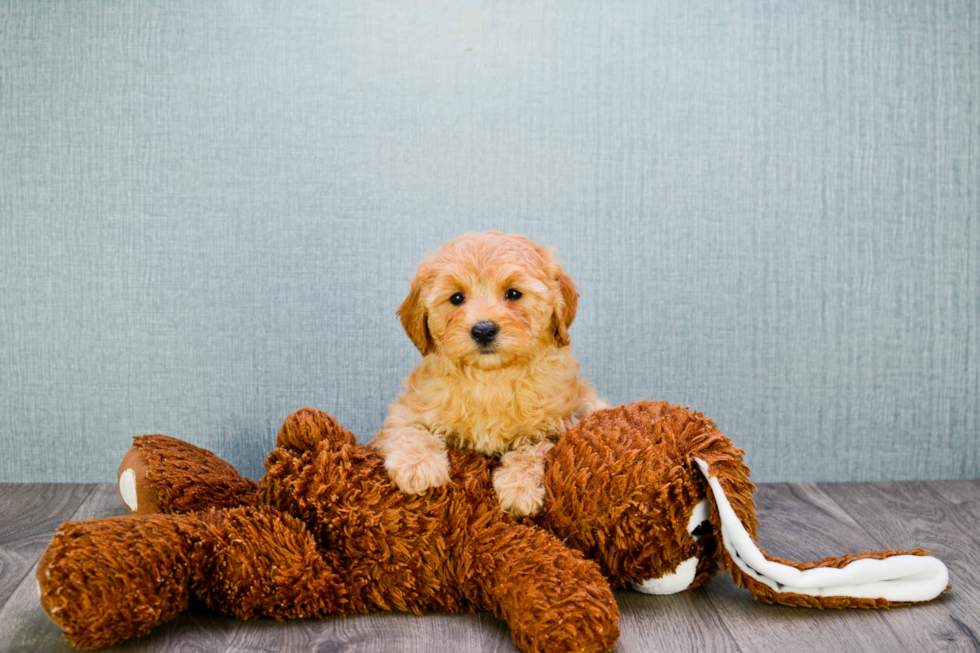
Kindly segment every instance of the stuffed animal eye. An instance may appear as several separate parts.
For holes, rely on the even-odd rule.
[[[696,539],[712,531],[712,527],[710,521],[706,521],[701,522],[692,532],[691,530],[691,535]]]
[[[450,297],[449,301],[454,305],[460,305],[464,303],[465,299],[464,295],[460,292],[457,292]]]
[[[522,297],[522,293],[515,289],[508,289],[505,294],[506,299],[511,300],[516,300]]]

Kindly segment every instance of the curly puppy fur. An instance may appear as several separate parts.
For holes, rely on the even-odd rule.
[[[448,445],[470,449],[488,456],[501,456],[502,465],[493,478],[501,507],[518,516],[536,513],[544,503],[544,456],[562,434],[592,412],[607,406],[578,374],[578,365],[570,350],[568,329],[575,317],[578,294],[574,284],[550,251],[524,237],[493,232],[466,235],[443,246],[421,264],[411,283],[411,291],[397,312],[407,333],[424,358],[405,382],[406,390],[390,406],[383,430],[370,443],[383,454],[387,471],[403,493],[418,494],[449,481]],[[489,338],[479,337],[477,324],[493,331]]]

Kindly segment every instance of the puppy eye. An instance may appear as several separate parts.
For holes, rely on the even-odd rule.
[[[505,294],[506,299],[511,300],[516,300],[522,297],[522,293],[515,289],[508,289]]]
[[[465,300],[464,296],[461,292],[457,292],[451,296],[449,300],[452,304],[457,306],[463,304]]]

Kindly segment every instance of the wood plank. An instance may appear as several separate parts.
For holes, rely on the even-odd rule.
[[[906,610],[880,611],[848,610],[813,610],[770,605],[752,599],[748,591],[735,587],[729,576],[724,576],[707,588],[707,593],[742,650],[757,651],[824,651],[841,649],[871,651],[915,651],[948,650],[948,641],[937,643],[933,632],[939,624],[948,622],[950,614],[940,601]],[[881,548],[881,544],[819,486],[812,484],[773,484],[760,486],[755,494],[761,525],[759,531],[761,548],[771,555],[805,561],[857,551]],[[901,521],[900,513],[883,517]]]
[[[74,513],[94,489],[95,485],[67,484],[0,484],[0,609],[4,606],[36,562],[47,545],[56,529]]]
[[[621,635],[615,650],[623,653],[645,653],[687,651],[707,651],[723,653],[734,653],[741,650],[716,611],[703,587],[677,594],[665,596],[650,595],[626,590],[615,591],[621,614],[620,625]]]
[[[93,487],[93,491],[71,516],[69,521],[79,521],[109,517],[128,515],[129,513],[119,494],[118,487],[114,484],[98,484]]]
[[[952,503],[956,504],[966,502],[980,502],[980,480],[961,480],[959,481],[930,481],[924,483],[928,488]]]
[[[923,625],[923,637],[928,637],[935,642],[934,646],[946,650],[980,651],[980,553],[977,546],[977,535],[980,524],[980,513],[975,502],[967,501],[955,503],[933,490],[934,484],[926,482],[893,482],[858,484],[832,484],[824,486],[825,491],[863,527],[875,536],[883,548],[925,548],[947,565],[953,589],[931,604],[902,609],[901,614],[917,615],[935,612],[936,622]],[[944,615],[936,606],[942,606],[949,615]]]
[[[276,651],[341,650],[347,653],[384,653],[388,651],[403,651],[407,653],[427,653],[433,650],[444,650],[456,653],[479,653],[483,652],[512,653],[518,651],[512,642],[509,629],[504,622],[487,613],[457,615],[435,614],[420,616],[403,613],[378,612],[373,614],[322,620],[297,620],[282,622],[263,620],[249,622],[238,631],[226,651],[232,652],[261,650]]]
[[[5,483],[0,485],[0,547],[33,538],[38,534],[51,532],[72,515],[95,488],[95,484],[21,484]]]

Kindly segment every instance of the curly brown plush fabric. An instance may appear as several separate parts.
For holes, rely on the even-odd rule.
[[[134,438],[134,445],[124,457],[120,469],[132,471],[136,479],[137,507],[129,506],[136,514],[152,514],[165,511],[160,506],[168,506],[167,512],[187,512],[247,504],[255,502],[256,483],[241,476],[233,466],[222,460],[209,451],[163,435],[145,435]]]
[[[756,525],[752,495],[755,487],[748,481],[748,469],[742,462],[743,451],[733,446],[709,418],[687,408],[662,402],[640,402],[594,413],[578,426],[573,437],[567,437],[553,450],[546,472],[546,508],[536,519],[538,524],[556,534],[566,544],[598,562],[614,587],[659,577],[674,570],[681,562],[695,555],[701,558],[693,587],[708,581],[717,569],[714,538],[710,535],[696,542],[689,536],[686,526],[693,507],[708,496],[705,484],[692,459],[698,457],[708,460],[723,476],[729,495],[748,517],[746,525],[754,536]]]
[[[136,478],[137,516],[66,524],[56,535],[37,567],[43,608],[78,648],[100,647],[145,633],[198,600],[213,609],[243,618],[329,617],[378,610],[464,612],[488,609],[509,623],[515,643],[525,651],[606,651],[618,638],[618,612],[610,588],[670,576],[686,560],[698,558],[690,588],[709,581],[720,565],[764,601],[814,607],[887,607],[887,600],[781,594],[739,570],[723,546],[719,513],[712,503],[708,531],[693,537],[690,522],[696,506],[711,495],[696,461],[706,462],[747,531],[754,537],[756,522],[748,473],[739,450],[702,414],[663,402],[642,402],[597,412],[568,432],[554,448],[545,470],[546,508],[533,519],[518,520],[499,509],[490,478],[496,462],[471,451],[451,449],[452,481],[419,497],[402,494],[389,479],[380,456],[323,412],[305,408],[286,418],[260,483],[250,481],[209,452],[166,436],[137,437],[120,470]],[[791,565],[797,568],[842,567],[855,558],[900,554],[890,551]]]

